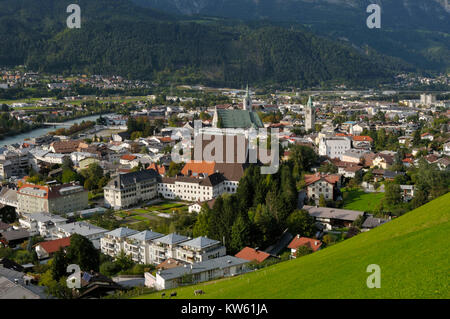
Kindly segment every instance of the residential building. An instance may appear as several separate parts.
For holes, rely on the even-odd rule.
[[[113,257],[117,257],[122,251],[125,252],[125,241],[126,237],[133,235],[138,233],[138,231],[134,230],[124,227],[119,228],[114,230],[106,233],[104,235],[100,240],[100,248],[102,253],[109,256]]]
[[[155,264],[159,264],[169,258],[176,258],[178,245],[191,239],[191,238],[174,233],[162,237],[152,240],[149,246],[150,261]]]
[[[4,187],[0,189],[0,204],[17,208],[18,206],[17,190],[15,189],[10,188],[6,187]]]
[[[157,179],[158,175],[154,170],[142,170],[136,172],[120,174],[108,183],[104,188],[104,197],[106,206],[116,209],[116,210],[129,207],[137,204],[141,202],[145,202],[154,199],[158,193],[157,191],[158,183]]]
[[[320,240],[311,238],[303,237],[299,235],[297,235],[292,241],[287,248],[291,249],[291,257],[296,259],[297,255],[297,251],[299,247],[304,246],[305,246],[309,248],[314,252],[320,250],[322,246],[322,242]]]
[[[236,254],[235,257],[253,262],[260,263],[270,258],[271,256],[269,253],[261,251],[258,250],[250,247],[244,247],[241,251]]]
[[[69,237],[74,234],[78,234],[87,238],[91,241],[96,249],[100,249],[100,240],[103,236],[108,230],[95,226],[86,222],[76,222],[72,223],[63,224],[56,226],[51,235],[55,238],[60,238]]]
[[[305,182],[307,189],[307,194],[308,198],[312,199],[318,202],[320,198],[320,194],[324,196],[325,200],[337,200],[338,191],[341,186],[342,179],[342,175],[338,174],[327,174],[317,173],[310,175],[305,175]]]
[[[145,285],[148,287],[152,287],[158,290],[169,289],[175,288],[184,283],[193,283],[193,284],[220,278],[238,275],[246,272],[249,261],[232,256],[224,256],[202,262],[180,267],[157,271],[156,276],[153,276],[149,273],[145,273]]]
[[[341,159],[343,162],[347,162],[357,164],[363,163],[364,155],[368,153],[368,151],[357,149],[349,149],[342,154]]]
[[[334,158],[338,158],[342,160],[342,155],[347,151],[351,149],[351,142],[350,138],[346,137],[326,137],[320,139],[319,144],[319,155],[323,156],[327,156],[332,159]]]
[[[24,150],[20,150],[10,151],[8,150],[0,154],[0,179],[7,179],[13,176],[18,177],[23,177],[26,173],[30,164],[29,161],[30,159],[29,152]]]
[[[64,238],[48,241],[40,242],[40,243],[36,245],[35,249],[37,256],[40,260],[49,258],[60,249],[62,248],[64,249],[70,246],[70,237],[66,237]]]
[[[88,200],[88,191],[81,186],[75,183],[68,184],[53,186],[46,186],[30,184],[25,184],[17,191],[18,203],[18,213],[38,213],[43,212],[47,213],[64,214],[85,209],[85,208],[89,207]]]
[[[365,219],[361,227],[363,232],[368,231],[385,223],[389,221],[390,220],[380,218],[376,218],[370,215]]]
[[[352,210],[331,208],[326,207],[310,206],[304,205],[303,209],[307,211],[310,216],[314,217],[316,222],[318,226],[325,228],[323,229],[331,230],[334,228],[349,227],[357,219],[361,216],[365,217],[365,212]]]
[[[150,251],[151,241],[158,238],[164,237],[164,235],[162,234],[147,230],[134,234],[126,238],[124,244],[124,250],[127,255],[131,255],[132,260],[136,263],[143,264],[151,264],[154,262],[151,260]]]
[[[211,259],[221,257],[226,255],[226,248],[222,245],[220,241],[215,240],[204,237],[198,237],[193,239],[179,244],[176,250],[176,254],[175,258],[189,263],[196,263],[205,261]]]
[[[22,213],[20,219],[19,217],[19,222],[21,226],[29,231],[31,236],[35,236],[38,235],[44,238],[51,237],[54,229],[58,226],[67,223],[67,219],[57,215],[53,215],[48,213]]]

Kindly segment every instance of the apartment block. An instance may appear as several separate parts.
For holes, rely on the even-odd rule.
[[[56,214],[64,214],[85,209],[85,208],[89,207],[88,200],[88,192],[82,186],[72,183],[73,184],[68,184],[53,186],[46,186],[30,184],[25,184],[17,191],[18,205],[17,213],[40,213],[42,212]]]
[[[215,240],[204,237],[199,237],[188,241],[181,243],[176,250],[176,259],[190,263],[196,263],[224,256],[226,255],[226,248],[222,245],[220,241]]]

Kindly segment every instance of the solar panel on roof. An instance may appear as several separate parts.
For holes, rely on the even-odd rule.
[[[85,272],[84,273],[82,279],[87,282],[89,282],[92,278],[92,277],[89,273]]]

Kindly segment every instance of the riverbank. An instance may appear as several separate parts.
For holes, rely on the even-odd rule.
[[[0,146],[4,146],[18,143],[19,144],[23,143],[26,140],[37,137],[49,134],[51,132],[57,129],[66,127],[62,125],[58,126],[59,125],[55,126],[50,126],[38,128],[33,130],[12,136],[7,137],[1,140],[0,141]],[[75,123],[79,124],[83,121],[95,121],[101,116],[112,115],[116,113],[97,113],[93,115],[84,116],[72,119],[72,120],[61,122],[59,123],[69,124],[73,125]]]

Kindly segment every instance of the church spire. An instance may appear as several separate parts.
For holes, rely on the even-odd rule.
[[[307,105],[309,107],[313,107],[312,100],[312,98],[310,94]]]
[[[248,83],[247,85],[246,94],[243,101],[243,110],[253,111],[252,106],[252,102],[249,87]]]

